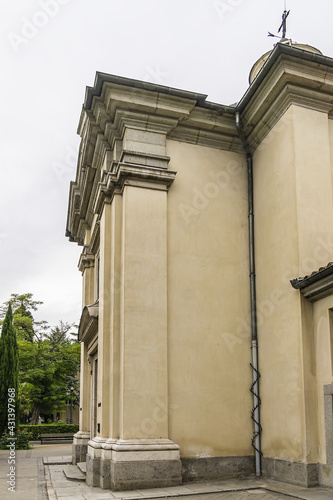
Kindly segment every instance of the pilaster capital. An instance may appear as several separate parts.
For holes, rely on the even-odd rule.
[[[176,172],[162,168],[156,168],[142,165],[119,162],[113,164],[111,171],[103,173],[102,181],[99,183],[95,200],[94,207],[94,212],[100,214],[103,208],[104,204],[111,203],[115,194],[122,194],[125,186],[130,186],[146,188],[165,191],[169,189],[176,176]]]

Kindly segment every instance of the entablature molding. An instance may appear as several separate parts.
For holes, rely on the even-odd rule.
[[[139,112],[135,110],[125,110],[121,108],[116,110],[114,122],[116,129],[120,132],[120,136],[123,137],[126,129],[127,128],[149,132],[153,132],[166,135],[178,125],[179,118],[171,117]]]
[[[83,246],[83,250],[80,256],[78,266],[79,271],[83,274],[87,268],[95,267],[96,255],[99,249],[100,241],[100,220],[97,220],[93,227],[89,244]]]
[[[114,83],[104,82],[103,89],[101,95],[105,105],[106,111],[113,121],[119,109],[131,111],[135,110],[140,113],[166,117],[171,117],[174,119],[180,119],[189,114],[194,107],[196,106],[197,102],[196,98],[199,94],[193,94],[189,97],[190,92],[185,96],[175,96],[170,93],[166,94],[157,90],[159,86],[155,86],[156,91],[152,91],[144,88],[137,88],[127,85],[119,85]],[[94,98],[92,104],[91,108],[94,112]]]
[[[98,218],[94,225],[92,229],[89,247],[90,252],[94,255],[97,253],[100,246],[100,219],[98,216]]]
[[[224,106],[208,102],[205,95],[97,72],[94,87],[88,87],[78,129],[82,139],[76,179],[71,185],[66,235],[83,245],[85,228],[90,228],[95,213],[100,213],[104,203],[110,203],[115,193],[121,193],[125,184],[139,185],[156,189],[168,189],[175,177],[175,173],[167,170],[169,160],[159,139],[163,136],[163,140],[170,139],[230,151],[245,153],[235,125],[235,113],[240,112],[245,137],[247,137],[250,150],[254,151],[290,106],[295,105],[325,113],[331,118],[333,114],[333,59],[278,43],[238,104],[234,106]],[[104,159],[108,151],[113,160],[107,161],[107,173],[105,178],[103,171]],[[136,140],[129,137],[134,130],[139,137],[141,132],[147,133],[146,137]]]
[[[104,162],[107,152],[112,150],[112,149],[109,143],[106,139],[104,135],[104,134],[101,133],[97,135],[96,142],[96,146],[94,152],[92,163],[93,167],[97,170],[101,170],[103,167]]]
[[[95,150],[97,135],[103,133],[103,130],[100,125],[96,120],[91,111],[82,110],[81,117],[78,129],[78,133],[81,138],[80,152],[78,168],[79,173],[81,164],[86,168],[92,165],[94,152]]]
[[[240,153],[244,153],[244,148],[239,138],[236,134],[234,135],[221,134],[210,130],[201,130],[191,127],[180,125],[166,138],[173,140],[212,148]]]
[[[84,245],[84,247],[79,259],[78,267],[80,271],[80,272],[84,273],[84,272],[87,268],[94,267],[95,265],[95,255],[89,251],[90,249],[90,245]]]
[[[236,108],[232,106],[224,106],[208,102],[205,95],[169,88],[145,82],[140,82],[110,75],[96,74],[98,92],[89,88],[90,96],[87,103],[87,108],[93,112],[95,118],[100,124],[104,134],[112,148],[115,140],[122,139],[125,128],[133,128],[154,131],[166,134],[167,138],[200,144],[239,152],[242,148],[235,125],[235,116]],[[184,136],[184,125],[187,129]],[[121,86],[114,82],[122,82]],[[197,141],[197,129],[199,132]]]
[[[208,109],[196,107],[189,116],[185,117],[182,121],[178,122],[177,126],[166,136],[170,139],[199,145],[219,149],[236,152],[243,152],[243,146],[236,129],[235,124],[235,119],[236,107],[226,111],[220,110]]]
[[[241,112],[243,131],[248,140],[250,148],[253,152],[277,122],[291,105],[296,105],[309,109],[330,114],[333,109],[333,65],[325,65],[325,57],[315,54],[310,54],[314,57],[300,57],[304,51],[290,47],[277,45],[249,89],[238,105]]]

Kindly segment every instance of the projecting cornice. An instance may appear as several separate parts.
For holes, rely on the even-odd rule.
[[[170,139],[234,152],[245,153],[235,125],[236,111],[240,113],[243,128],[250,150],[254,151],[286,111],[292,104],[320,111],[332,116],[333,110],[333,59],[295,47],[277,43],[274,49],[245,94],[236,106],[225,106],[206,101],[205,95],[97,72],[94,86],[87,89],[78,129],[82,139],[75,182],[71,182],[66,235],[83,246],[85,230],[91,228],[94,214],[100,214],[103,204],[110,202],[117,190],[120,194],[127,183],[136,183],[141,186],[167,189],[173,181],[176,172],[168,172],[169,159],[166,154],[166,140]]]
[[[169,158],[166,154],[166,139],[170,139],[235,151],[243,151],[235,126],[234,121],[235,108],[207,102],[205,95],[118,77],[97,72],[94,88],[88,88],[77,132],[82,137],[76,179],[71,185],[66,236],[82,245],[86,229],[91,229],[94,214],[100,214],[104,203],[109,203],[116,192],[122,193],[125,185],[133,185],[155,189],[168,189],[175,177],[176,173],[168,170]]]
[[[79,261],[78,267],[82,274],[85,270],[85,269],[90,267],[94,267],[95,263],[95,256],[93,253],[89,252],[89,246],[85,245],[83,250],[80,256]]]
[[[278,43],[246,93],[238,104],[237,108],[241,114],[244,133],[251,149],[253,152],[289,107],[293,104],[329,114],[333,108],[333,59],[321,55]]]
[[[93,304],[84,307],[81,317],[79,326],[78,335],[79,340],[86,343],[90,342],[96,334],[98,330],[99,301],[98,301]]]
[[[235,108],[230,108],[229,112],[225,112],[225,110],[214,107],[209,109],[201,107],[197,107],[186,117],[169,133],[168,138],[183,142],[188,142],[194,144],[230,151],[239,152],[243,152],[243,147],[235,128]]]

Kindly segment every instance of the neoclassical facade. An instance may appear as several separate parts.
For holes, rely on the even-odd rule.
[[[87,89],[78,129],[81,141],[76,178],[70,187],[67,236],[83,247],[79,265],[83,278],[83,308],[78,335],[82,345],[81,374],[80,431],[74,436],[73,463],[86,461],[88,484],[116,490],[176,485],[184,481],[203,480],[255,473],[308,486],[319,484],[333,487],[333,315],[332,233],[333,107],[333,61],[314,48],[280,42],[252,68],[250,87],[235,107],[208,102],[204,95],[97,72],[94,86]]]

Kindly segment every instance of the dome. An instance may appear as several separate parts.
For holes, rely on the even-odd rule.
[[[273,49],[272,49],[260,57],[252,67],[249,77],[249,83],[251,84],[258,74],[262,68],[266,61],[270,55]],[[282,44],[287,45],[306,51],[322,55],[322,52],[316,48],[309,45],[296,43],[289,39],[283,39],[278,43]]]

